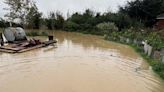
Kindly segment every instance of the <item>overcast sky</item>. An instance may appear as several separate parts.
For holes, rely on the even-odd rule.
[[[64,16],[65,14],[65,17],[68,11],[69,11],[70,15],[71,14],[74,12],[82,12],[86,9],[88,9],[88,8],[98,12],[104,12],[108,10],[114,11],[114,12],[118,10],[118,6],[120,5],[121,6],[125,5],[126,2],[131,0],[35,0],[37,5],[39,9],[39,11],[43,12],[44,16],[47,16],[47,13],[51,11],[57,11],[57,10],[62,12]],[[4,4],[4,0],[0,0],[0,17],[4,17],[3,16],[5,13],[6,12],[2,9],[7,6]]]

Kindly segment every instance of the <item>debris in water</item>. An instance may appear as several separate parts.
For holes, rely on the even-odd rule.
[[[37,39],[31,38],[33,39],[27,40],[27,37],[25,32],[22,28],[16,27],[18,28],[8,27],[10,28],[6,28],[2,34],[0,34],[1,35],[0,38],[0,44],[1,42],[0,51],[2,52],[15,53],[19,53],[24,52],[35,49],[42,47],[44,47],[48,46],[57,42],[58,41],[54,40],[53,36],[48,36],[49,40],[50,41],[45,41],[43,42]],[[5,42],[5,46],[4,44]]]

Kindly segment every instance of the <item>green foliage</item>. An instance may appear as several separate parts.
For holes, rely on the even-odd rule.
[[[35,2],[32,0],[4,0],[4,3],[8,5],[8,7],[3,9],[8,11],[6,15],[5,13],[5,17],[7,17],[10,22],[14,22],[15,19],[19,18],[20,19],[22,24],[25,24],[26,22],[26,17],[29,12],[29,11],[31,7],[31,5]]]
[[[164,46],[164,44],[161,38],[157,33],[153,32],[149,33],[149,34],[146,39],[147,39],[148,43],[154,47],[154,49],[159,49]]]
[[[92,11],[88,9],[82,14],[80,14],[76,12],[76,13],[71,16],[68,20],[69,21],[71,21],[79,25],[79,30],[86,30],[93,29],[93,27],[97,24],[95,22],[94,15],[93,11]]]
[[[77,31],[79,29],[79,25],[71,21],[67,21],[64,25],[64,30],[67,31]]]
[[[162,13],[164,12],[163,7],[164,9],[164,3],[163,5],[164,1],[162,0],[136,0],[132,1],[129,1],[125,7],[120,7],[120,12],[126,13],[127,14],[131,17],[138,20],[143,23],[146,25],[144,26],[152,27],[156,21],[155,21],[157,16]]]
[[[78,30],[81,31],[85,31],[85,33],[88,29],[88,32],[87,33],[91,32],[92,33],[96,33],[96,34],[98,33],[102,35],[102,34],[107,33],[113,30],[117,30],[121,31],[121,30],[126,28],[127,29],[131,27],[132,26],[136,27],[132,20],[128,15],[121,13],[110,13],[112,12],[105,13],[101,15],[100,13],[95,13],[92,11],[88,9],[82,14],[81,14],[77,12],[75,13],[70,17],[69,18],[66,22],[72,22],[78,25]],[[70,23],[66,23],[64,24],[68,24]],[[72,30],[73,32],[72,28],[69,30]],[[109,24],[112,23],[114,24]],[[74,31],[76,31],[75,29]],[[137,26],[138,28],[138,25]],[[68,27],[67,28],[68,30]]]
[[[140,32],[139,32],[133,28],[129,28],[131,29],[124,29],[122,33],[122,36],[127,37],[125,38],[136,39],[136,40],[143,39],[138,37],[142,37],[142,33]]]
[[[64,18],[60,12],[56,12],[56,16],[55,27],[57,29],[63,29],[64,23],[65,22]]]
[[[130,17],[128,15],[121,13],[119,13],[115,16],[117,16],[115,20],[114,21],[120,32],[121,31],[123,30],[121,29],[125,29],[126,27],[126,29],[131,27],[132,26],[132,22]]]
[[[112,12],[105,13],[101,15],[100,13],[95,13],[92,11],[88,9],[89,10],[87,10],[82,14],[81,14],[77,12],[75,13],[70,17],[69,18],[66,22],[68,21],[69,22],[71,21],[79,25],[79,29],[77,29],[82,31],[85,30],[92,30],[96,28],[94,27],[96,27],[100,30],[97,31],[100,31],[105,32],[101,30],[103,30],[106,28],[102,29],[104,28],[98,28],[97,26],[100,24],[102,25],[99,26],[103,26],[102,24],[104,23],[114,23],[114,26],[116,26],[120,32],[121,31],[124,29],[127,29],[131,27],[138,28],[142,25],[142,24],[136,21],[133,20],[135,19],[131,19],[127,14],[123,13],[110,13]],[[109,24],[104,24],[104,26],[104,27],[108,25]],[[96,30],[95,31],[96,33]]]
[[[162,63],[157,63],[153,65],[153,70],[157,72],[160,76],[160,77],[164,79],[164,64]]]
[[[0,19],[0,28],[5,28],[6,24],[6,21],[1,18]]]
[[[49,30],[59,29],[63,29],[64,23],[65,22],[64,18],[60,12],[50,12],[49,15],[49,17],[45,19],[46,25],[47,26]]]
[[[108,34],[114,31],[118,31],[118,29],[115,25],[114,23],[101,23],[96,26],[102,33],[107,34]]]
[[[27,24],[28,28],[39,29],[40,27],[40,23],[42,14],[39,12],[37,6],[36,7],[35,3],[31,4],[31,7],[29,9],[29,11],[26,17]]]

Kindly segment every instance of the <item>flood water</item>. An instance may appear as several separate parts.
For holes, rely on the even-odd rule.
[[[103,40],[102,37],[93,36],[89,35],[85,35],[78,33],[59,32],[55,32],[54,35],[58,40],[57,47],[50,46],[48,47],[35,50],[23,53],[15,54],[0,53],[0,92],[164,92],[164,82],[154,73],[149,65],[131,48],[127,46],[116,43]],[[41,37],[42,40],[46,40],[46,37]]]

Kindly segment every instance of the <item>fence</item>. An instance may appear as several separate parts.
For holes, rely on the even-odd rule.
[[[142,51],[148,56],[154,59],[163,63],[164,65],[164,48],[159,49],[161,50],[154,49],[154,47],[149,44],[148,44],[146,40],[141,40],[128,38],[123,36],[115,37],[109,36],[105,38],[108,40],[116,41],[121,43],[126,44],[134,45],[142,49],[140,50]]]

